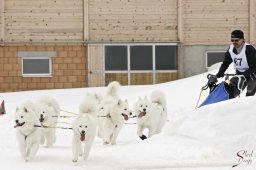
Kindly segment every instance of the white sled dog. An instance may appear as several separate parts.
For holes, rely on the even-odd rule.
[[[59,105],[56,100],[50,97],[46,96],[42,97],[36,102],[37,115],[42,126],[44,126],[44,128],[42,128],[43,133],[41,139],[41,144],[44,144],[46,140],[46,146],[49,147],[53,146],[53,145],[56,141],[56,129],[52,127],[55,127],[57,123],[59,114],[60,114],[60,109]]]
[[[97,117],[96,119],[97,113],[97,102],[98,101],[85,99],[80,105],[79,110],[79,114],[74,121],[72,125],[73,133],[72,147],[73,157],[73,162],[77,162],[78,160],[79,155],[83,157],[84,161],[85,160],[87,159],[91,149],[94,139],[96,135],[97,127]]]
[[[137,117],[137,132],[138,136],[143,140],[148,138],[143,133],[144,129],[147,128],[148,130],[148,137],[150,137],[155,134],[160,133],[165,123],[167,118],[167,114],[166,101],[164,93],[162,91],[156,90],[151,93],[150,100],[148,100],[146,96],[144,99],[139,98],[137,102],[134,105],[134,110],[135,114]]]
[[[108,144],[110,143],[115,146],[117,138],[123,126],[125,120],[128,120],[128,115],[130,115],[132,114],[130,110],[129,109],[128,101],[127,100],[123,101],[119,99],[119,100],[113,103],[106,105],[103,106],[99,113],[98,118],[99,125],[98,136],[103,139],[103,144]]]
[[[26,101],[20,106],[16,108],[15,119],[15,123],[16,133],[19,149],[21,154],[25,161],[28,161],[33,158],[36,154],[38,150],[41,136],[41,129],[37,127],[34,126],[36,125],[40,125],[38,118],[36,116],[34,105],[31,101]]]
[[[128,120],[128,115],[131,115],[131,110],[130,112],[128,102],[127,100],[123,101],[119,98],[118,94],[118,90],[120,86],[119,82],[115,81],[113,81],[108,85],[106,95],[102,97],[99,107],[98,121],[99,127],[98,132],[98,136],[103,139],[103,144],[107,144],[111,143],[112,145],[116,144],[116,140],[119,133],[123,125],[125,120]]]

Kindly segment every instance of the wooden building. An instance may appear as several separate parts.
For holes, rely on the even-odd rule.
[[[255,0],[131,0],[0,0],[0,92],[27,90],[103,86],[114,80],[118,80],[124,85],[152,84],[170,81],[204,72],[210,64],[216,62],[227,48],[230,42],[230,32],[235,29],[240,29],[244,31],[246,41],[254,45],[256,41],[256,4]]]

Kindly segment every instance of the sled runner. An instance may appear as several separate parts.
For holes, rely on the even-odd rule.
[[[217,77],[214,75],[209,74],[207,75],[208,81],[206,85],[202,87],[202,90],[200,94],[200,97],[203,90],[210,89],[210,93],[203,103],[197,108],[199,108],[206,105],[215,103],[223,101],[236,97],[234,94],[234,90],[233,89],[231,89],[235,87],[225,81],[229,80],[229,76],[232,76],[237,77],[238,85],[237,90],[238,88],[240,94],[242,92],[244,88],[244,84],[245,80],[244,76],[240,75],[228,74],[226,74],[225,79],[226,80],[218,84],[216,84],[217,82]],[[198,105],[200,98],[199,96],[199,99],[197,105]]]
[[[5,111],[4,100],[3,100],[0,106],[0,115],[4,115],[6,112]]]

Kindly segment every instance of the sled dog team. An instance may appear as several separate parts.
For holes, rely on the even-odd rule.
[[[104,144],[116,144],[117,138],[124,123],[132,115],[132,111],[129,108],[127,100],[121,100],[118,95],[118,89],[120,86],[119,82],[113,81],[108,85],[106,94],[103,96],[96,94],[87,94],[84,100],[80,103],[79,112],[73,121],[72,125],[73,135],[72,142],[73,162],[77,162],[80,155],[83,159],[87,159],[96,134],[101,138]],[[56,140],[56,126],[58,118],[60,114],[60,109],[59,105],[53,98],[45,96],[34,103],[30,101],[26,101],[18,107],[16,108],[15,121],[16,134],[20,152],[25,161],[28,161],[36,155],[40,144],[49,147],[53,146]],[[166,121],[167,117],[166,99],[164,93],[158,90],[152,92],[149,100],[147,97],[139,98],[135,103],[133,109],[134,116],[137,116],[137,135],[143,140],[155,134],[160,133]],[[143,134],[144,129],[148,129],[148,135]]]

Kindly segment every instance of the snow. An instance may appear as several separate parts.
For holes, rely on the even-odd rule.
[[[207,68],[207,71],[210,71],[215,70],[219,68],[220,68],[220,67],[222,63],[223,62],[219,62],[217,63],[216,63]]]
[[[53,97],[59,102],[61,109],[77,113],[79,104],[88,92],[104,93],[107,88],[86,88],[30,91],[6,93],[0,93],[0,100],[5,100],[7,114],[0,117],[0,133],[1,137],[0,146],[0,161],[1,169],[22,170],[43,170],[47,169],[54,170],[75,170],[79,169],[100,170],[118,170],[125,169],[130,170],[143,169],[160,170],[158,169],[203,170],[256,169],[256,97],[245,97],[244,93],[238,98],[214,104],[195,109],[196,104],[200,93],[201,87],[207,83],[206,74],[216,74],[217,70],[212,69],[211,71],[206,73],[180,80],[155,85],[133,86],[122,86],[119,94],[124,99],[128,99],[131,108],[139,96],[149,95],[154,90],[158,89],[162,90],[166,93],[168,108],[168,120],[164,128],[163,132],[143,141],[136,135],[136,119],[130,119],[120,132],[116,145],[103,145],[101,139],[96,137],[89,156],[88,160],[79,159],[78,163],[73,163],[72,160],[71,140],[73,132],[71,130],[57,129],[57,141],[51,149],[41,145],[35,158],[28,162],[23,161],[19,153],[15,134],[14,123],[14,113],[17,106],[27,99],[32,100],[38,99],[40,96],[47,95]],[[72,122],[72,119],[60,119],[66,123],[59,123],[58,126],[65,127],[71,127],[67,123]],[[200,101],[200,104],[208,94],[208,91],[204,91]],[[239,163],[240,164],[232,169],[232,166]],[[243,158],[237,156],[238,151]],[[62,112],[61,115],[70,115]]]

